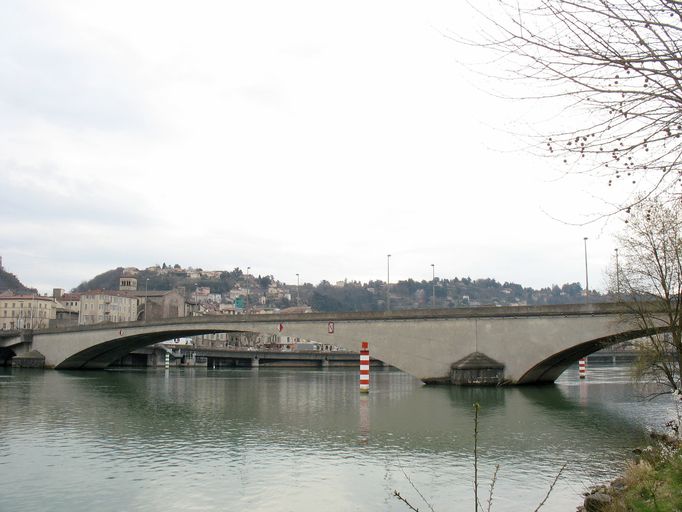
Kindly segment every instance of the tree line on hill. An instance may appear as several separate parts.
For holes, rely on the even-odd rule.
[[[16,294],[36,294],[38,293],[36,289],[27,287],[17,278],[15,274],[6,271],[0,267],[0,293],[10,291]]]
[[[299,286],[283,283],[270,276],[260,276],[247,275],[239,268],[214,274],[210,277],[198,269],[191,273],[174,268],[172,272],[161,272],[154,270],[139,270],[136,276],[139,289],[160,290],[184,289],[187,296],[200,287],[206,287],[216,294],[224,294],[239,288],[245,296],[247,291],[253,305],[262,297],[267,297],[266,306],[282,308],[300,305],[308,305],[316,311],[375,311],[386,309],[386,282],[379,280],[363,283],[355,281],[334,285],[324,279],[318,284],[304,283]],[[584,290],[579,282],[536,289],[511,282],[502,283],[490,278],[476,279],[455,277],[451,279],[438,279],[431,281],[409,279],[390,284],[391,309],[407,309],[433,306],[433,297],[435,291],[435,306],[443,308],[464,307],[484,305],[536,305],[580,303],[585,300]],[[125,269],[119,268],[107,271],[81,284],[72,291],[79,292],[96,289],[118,289],[119,280]],[[590,290],[590,301],[609,301],[609,296]],[[268,294],[269,287],[276,287],[285,293]]]

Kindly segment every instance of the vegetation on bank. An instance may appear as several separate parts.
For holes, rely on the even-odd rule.
[[[610,486],[596,488],[586,499],[584,511],[597,510],[605,512],[673,512],[682,510],[682,445],[679,435],[679,421],[668,423],[673,435],[652,435],[653,444],[642,450],[637,450],[637,459],[629,463],[622,476],[613,481]]]
[[[614,500],[606,510],[611,512],[640,511],[677,511],[682,510],[682,456],[679,451],[673,457],[649,462],[641,462],[631,465],[626,472],[624,478],[626,485],[626,490]]]
[[[631,213],[629,220],[617,238],[620,250],[620,263],[610,270],[610,289],[628,311],[626,319],[635,325],[645,334],[638,342],[639,355],[634,376],[639,381],[660,384],[662,393],[679,393],[682,387],[682,300],[682,213],[678,204],[666,204],[656,200],[642,199],[640,206]]]

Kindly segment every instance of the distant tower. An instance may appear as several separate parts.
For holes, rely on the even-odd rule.
[[[124,275],[120,277],[119,282],[119,290],[124,291],[137,291],[137,279],[129,275]]]
[[[0,271],[4,270],[2,264],[2,256],[0,256]]]

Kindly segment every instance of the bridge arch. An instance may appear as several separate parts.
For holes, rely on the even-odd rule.
[[[194,336],[206,334],[227,333],[239,333],[248,331],[229,329],[201,329],[163,330],[158,331],[127,335],[123,335],[86,348],[71,355],[54,367],[58,369],[99,369],[107,367],[112,363],[136,350],[164,341],[180,337]]]
[[[5,366],[6,366],[11,363],[11,359],[17,355],[11,348],[0,348],[0,367]]]
[[[651,330],[636,329],[622,332],[584,342],[560,351],[530,368],[526,373],[521,376],[517,382],[518,384],[541,383],[552,383],[569,367],[580,359],[600,350],[614,345],[620,343],[644,337],[653,333]],[[669,330],[662,329],[657,331],[658,333],[668,332]]]

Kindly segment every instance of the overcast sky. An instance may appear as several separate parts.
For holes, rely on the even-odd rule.
[[[7,0],[0,3],[0,252],[5,268],[42,292],[70,287],[116,266],[144,267],[164,263],[213,269],[241,268],[294,283],[299,272],[302,282],[386,279],[387,254],[391,254],[391,279],[430,279],[432,262],[439,277],[490,277],[536,287],[585,280],[583,237],[587,235],[591,286],[601,288],[614,247],[610,234],[618,222],[571,226],[552,217],[577,223],[604,206],[594,195],[602,183],[562,178],[555,161],[530,155],[515,136],[527,113],[546,107],[499,100],[487,93],[485,79],[461,66],[466,49],[444,36],[472,28],[467,8],[453,1],[268,1],[67,1]]]

